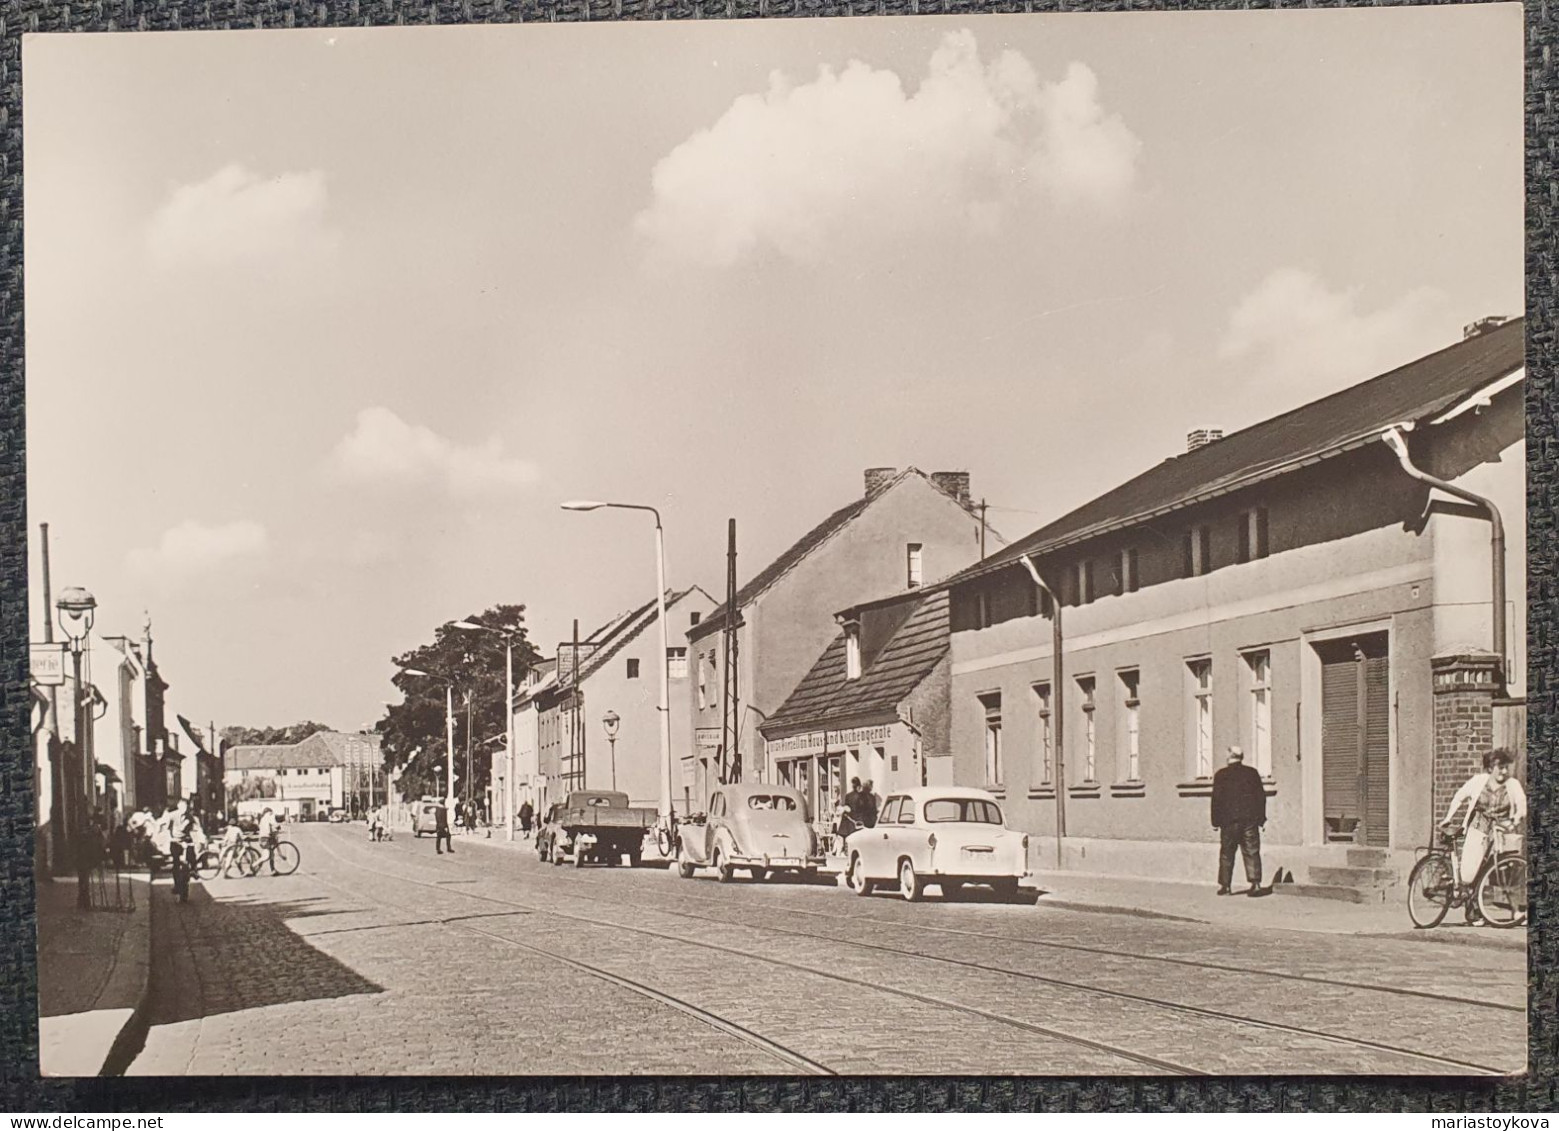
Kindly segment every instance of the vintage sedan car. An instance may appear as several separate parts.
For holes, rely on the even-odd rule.
[[[917,787],[891,794],[884,803],[875,826],[853,831],[846,840],[846,884],[859,895],[870,895],[879,885],[897,885],[905,900],[920,901],[927,885],[938,885],[946,899],[968,884],[987,884],[1006,899],[1016,898],[1021,880],[1031,874],[1028,864],[1028,836],[1006,828],[1000,804],[987,791],[961,787]]]
[[[438,803],[426,800],[414,804],[412,816],[412,826],[414,837],[419,838],[425,835],[434,835],[436,831],[436,822]]]
[[[815,877],[821,859],[809,821],[805,798],[797,791],[787,786],[759,783],[721,785],[712,795],[703,822],[688,820],[678,826],[676,857],[679,876],[691,879],[699,867],[715,868],[720,882],[729,882],[738,868],[748,870],[754,880],[762,880],[777,872]]]

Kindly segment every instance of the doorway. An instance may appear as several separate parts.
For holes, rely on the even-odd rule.
[[[1313,644],[1321,663],[1322,733],[1322,796],[1326,841],[1382,847],[1390,845],[1390,675],[1389,638],[1385,631],[1341,638]]]

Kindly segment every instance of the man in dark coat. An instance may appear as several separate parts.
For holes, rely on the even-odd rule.
[[[1260,831],[1266,819],[1266,795],[1260,772],[1244,764],[1242,747],[1230,746],[1228,754],[1228,764],[1214,775],[1211,802],[1211,824],[1220,830],[1220,848],[1217,895],[1230,895],[1236,849],[1242,854],[1246,877],[1250,885],[1246,895],[1253,896],[1264,894],[1261,885]]]
[[[449,853],[453,855],[453,848],[451,836],[451,825],[447,802],[440,800],[436,806],[435,813],[436,854],[443,854],[447,844]]]

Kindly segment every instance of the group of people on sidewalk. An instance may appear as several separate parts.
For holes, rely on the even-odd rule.
[[[1266,787],[1258,770],[1245,764],[1242,747],[1229,746],[1226,766],[1214,773],[1211,803],[1211,824],[1220,834],[1217,895],[1231,895],[1235,856],[1241,855],[1249,888],[1245,894],[1252,897],[1270,893],[1271,888],[1262,888],[1261,832],[1266,820]],[[1521,784],[1512,777],[1513,757],[1508,750],[1495,749],[1484,756],[1482,773],[1474,774],[1453,797],[1441,825],[1446,830],[1458,829],[1457,810],[1467,807],[1458,825],[1463,838],[1459,869],[1463,883],[1471,885],[1492,848],[1497,832],[1513,832],[1527,815],[1527,800]]]

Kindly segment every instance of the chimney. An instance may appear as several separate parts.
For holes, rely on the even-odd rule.
[[[971,475],[966,471],[939,471],[932,474],[930,479],[940,488],[966,506],[971,503]]]
[[[897,475],[898,469],[894,467],[876,467],[866,469],[864,473],[864,494],[869,497],[881,489]]]
[[[1481,318],[1474,322],[1464,326],[1464,341],[1487,333],[1503,325],[1510,320],[1507,316],[1494,315]]]
[[[1222,429],[1197,429],[1187,433],[1187,452],[1191,452],[1222,439],[1224,434]]]

